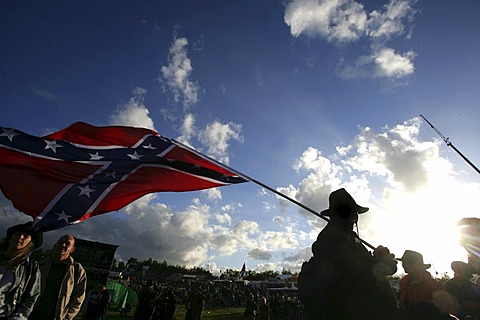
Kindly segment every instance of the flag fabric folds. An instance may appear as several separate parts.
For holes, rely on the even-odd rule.
[[[33,136],[15,129],[0,127],[0,187],[4,195],[11,200],[15,208],[34,218],[34,228],[38,231],[47,231],[61,228],[99,214],[118,210],[135,200],[149,193],[156,192],[177,192],[197,190],[244,182],[248,181],[205,157],[149,129],[120,126],[97,127],[78,121],[67,128],[43,137]]]

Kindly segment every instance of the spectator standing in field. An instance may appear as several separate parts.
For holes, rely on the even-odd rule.
[[[30,314],[40,294],[40,272],[37,262],[30,258],[30,253],[41,246],[43,239],[42,233],[37,233],[32,230],[32,222],[28,222],[10,227],[7,231],[4,239],[0,241],[0,319],[26,319]]]
[[[41,280],[41,294],[29,319],[34,320],[71,320],[77,315],[85,298],[87,278],[85,271],[81,264],[77,262],[70,256],[75,250],[75,238],[71,235],[65,235],[60,237],[53,247],[51,254],[40,262]]]
[[[187,298],[187,310],[185,318],[185,320],[198,320],[200,319],[204,309],[205,305],[206,297],[200,288],[196,288],[192,294]]]
[[[267,299],[264,297],[262,297],[260,303],[258,310],[258,319],[261,320],[270,320],[270,307],[268,303],[267,304]]]
[[[254,300],[254,298],[252,294],[248,294],[246,301],[244,315],[246,320],[255,320],[256,318],[257,306]]]
[[[175,320],[176,316],[177,306],[177,299],[175,295],[172,290],[168,290],[166,293],[166,318],[164,319],[171,320]]]
[[[108,310],[108,308],[111,298],[111,293],[103,284],[99,283],[90,291],[86,300],[87,308],[84,315],[83,320],[103,320],[105,315]]]
[[[138,293],[138,297],[139,303],[136,309],[135,316],[135,320],[151,320],[155,312],[155,308],[156,300],[158,296],[158,292],[155,287],[153,281],[149,279],[144,287],[142,287]]]

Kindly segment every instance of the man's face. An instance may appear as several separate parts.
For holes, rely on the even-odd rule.
[[[53,249],[53,254],[55,258],[61,261],[66,260],[75,249],[75,241],[74,237],[70,235],[66,235],[66,236],[61,237],[54,246]]]
[[[410,273],[415,273],[413,274],[420,272],[424,270],[422,264],[415,261],[407,260],[403,261],[402,262],[402,266],[405,272],[405,273],[409,274]]]
[[[332,220],[335,222],[343,225],[349,229],[353,229],[354,224],[358,222],[358,213],[354,210],[348,205],[344,204],[341,204],[336,207],[335,215],[334,213],[331,217],[331,221]]]
[[[14,233],[10,240],[9,244],[9,248],[12,249],[20,250],[24,248],[30,244],[32,239],[31,240],[31,236],[28,233],[20,231],[16,231],[18,232]]]

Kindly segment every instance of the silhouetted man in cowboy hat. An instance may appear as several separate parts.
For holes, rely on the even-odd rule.
[[[431,267],[431,264],[425,264],[423,258],[422,254],[411,250],[406,250],[401,259],[402,265],[407,275],[400,280],[400,303],[402,311],[402,319],[411,319],[414,314],[418,317],[421,313],[424,319],[440,319],[449,318],[448,314],[453,313],[455,308],[453,301],[447,291],[446,287],[439,281],[433,278],[427,270]],[[437,318],[432,316],[438,313]],[[443,317],[440,315],[443,313]]]
[[[394,257],[386,247],[379,246],[372,255],[362,244],[357,234],[353,230],[353,226],[358,222],[358,215],[367,212],[369,208],[358,205],[349,193],[343,188],[332,192],[329,197],[329,208],[320,213],[330,218],[326,226],[319,234],[312,246],[315,264],[316,278],[311,280],[317,284],[314,300],[305,303],[306,319],[351,320],[394,319],[397,315],[396,301],[392,289],[386,280],[386,276],[395,273],[397,269]]]

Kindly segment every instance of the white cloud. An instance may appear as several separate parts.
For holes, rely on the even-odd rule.
[[[284,258],[284,261],[295,262],[304,261],[308,261],[312,255],[311,249],[310,247],[306,247],[304,248],[299,248],[298,251]]]
[[[137,127],[142,127],[146,128],[155,129],[153,121],[149,115],[149,111],[143,102],[147,91],[142,88],[138,87],[133,90],[134,95],[126,104],[120,104],[115,112],[110,117],[110,125],[121,125]]]
[[[330,41],[336,41],[343,42],[355,40],[365,33],[367,26],[367,16],[362,4],[353,1],[345,0],[341,1],[333,0],[322,1],[316,0],[296,0],[290,2],[286,7],[284,19],[286,24],[291,27],[291,34],[296,37],[302,34],[313,37],[318,35],[325,38]]]
[[[369,26],[368,35],[374,38],[389,38],[394,35],[403,34],[405,27],[402,20],[405,19],[411,20],[416,13],[411,5],[412,1],[400,0],[393,0],[384,5],[385,11],[372,11],[369,15]]]
[[[270,250],[289,249],[293,249],[298,246],[298,242],[294,233],[287,232],[283,232],[265,231],[258,237],[258,247],[266,250],[267,248]]]
[[[248,253],[248,257],[258,260],[265,260],[267,261],[271,259],[272,255],[273,254],[269,251],[263,250],[256,248],[251,250]]]
[[[175,103],[181,103],[186,110],[191,106],[198,102],[200,87],[198,83],[190,79],[191,73],[194,71],[190,60],[187,55],[187,50],[188,40],[185,38],[179,38],[174,40],[169,50],[168,65],[162,67],[161,70],[160,81],[165,84],[173,94]]]
[[[276,209],[276,206],[275,205],[268,201],[262,201],[262,206],[263,204],[264,211],[269,212]]]
[[[374,61],[376,66],[375,71],[375,77],[401,78],[409,75],[413,73],[415,69],[412,61],[416,54],[411,50],[403,54],[396,53],[393,49],[388,48],[384,48],[376,53]]]
[[[230,225],[232,223],[232,219],[230,215],[227,213],[223,213],[225,214],[215,214],[215,217],[218,222],[218,223],[222,224],[226,224]]]
[[[211,189],[202,190],[201,192],[205,194],[206,194],[207,198],[212,201],[217,201],[222,199],[222,194],[219,188],[209,188]]]
[[[293,0],[286,5],[284,21],[290,28],[291,34],[295,37],[302,35],[313,37],[319,36],[330,42],[342,43],[358,41],[364,39],[370,42],[370,53],[359,57],[353,62],[345,62],[342,57],[338,63],[337,74],[344,79],[372,78],[390,78],[399,79],[413,74],[414,70],[413,59],[416,53],[411,50],[401,54],[385,46],[385,42],[396,36],[402,35],[405,30],[405,23],[412,21],[416,12],[412,6],[413,0],[392,0],[385,4],[382,10],[374,10],[370,13],[366,11],[363,5],[353,0]]]
[[[208,148],[207,153],[212,156],[221,162],[227,164],[229,163],[229,157],[227,151],[229,146],[229,142],[231,139],[235,140],[239,142],[243,142],[243,138],[241,134],[242,126],[231,122],[224,124],[218,121],[214,121],[214,122],[207,125],[205,129],[201,131],[199,135],[199,140]]]
[[[255,270],[255,271],[260,272],[265,272],[273,270],[279,270],[279,265],[275,263],[260,263],[256,265]]]
[[[195,115],[191,113],[187,113],[186,115],[185,113],[181,126],[181,134],[177,139],[177,140],[186,145],[191,146],[191,139],[197,135],[197,130],[195,125],[196,119]]]
[[[411,5],[412,1],[406,0],[392,0],[384,6],[383,11],[375,10],[369,13],[365,9],[362,3],[351,0],[293,0],[288,3],[285,10],[284,21],[290,27],[290,31],[293,36],[297,37],[303,34],[310,37],[321,36],[329,41],[342,42],[356,41],[363,36],[368,36],[374,38],[389,38],[394,35],[402,34],[404,30],[403,20],[413,18],[415,11]]]
[[[371,55],[359,57],[353,64],[346,64],[344,60],[340,60],[337,66],[337,73],[341,78],[348,79],[379,78],[389,78],[398,79],[406,77],[414,73],[415,69],[413,61],[416,55],[412,50],[402,54],[396,53],[392,48],[382,48],[373,51]]]

